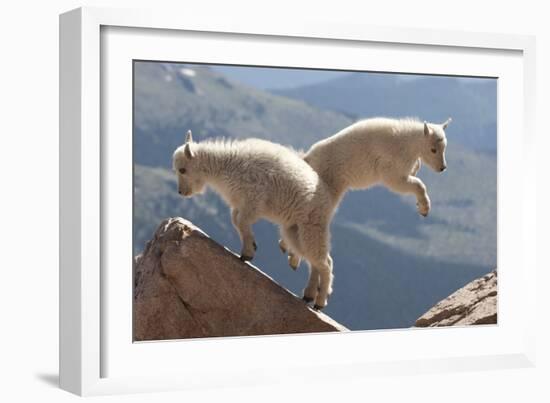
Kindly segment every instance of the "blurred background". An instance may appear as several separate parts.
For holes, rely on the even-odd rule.
[[[438,175],[424,166],[417,175],[427,184],[433,208],[427,218],[417,215],[414,196],[396,195],[380,187],[347,193],[337,212],[331,228],[335,278],[333,295],[325,312],[336,320],[353,330],[400,328],[412,326],[416,318],[455,290],[496,267],[497,245],[497,154],[496,113],[497,79],[400,74],[184,64],[136,61],[134,65],[134,254],[139,254],[163,218],[181,215],[200,227],[214,240],[238,253],[241,241],[231,224],[228,207],[212,192],[186,200],[177,194],[175,174],[171,171],[171,154],[184,140],[185,132],[190,128],[196,141],[214,137],[238,138],[259,137],[306,150],[315,142],[331,135],[359,119],[377,116],[398,117],[408,116],[439,123],[452,116],[454,122],[448,127],[447,172]],[[292,271],[277,246],[278,230],[273,224],[263,221],[255,223],[254,230],[259,248],[253,263],[279,283],[299,295],[307,280],[307,267],[303,262],[296,273]]]

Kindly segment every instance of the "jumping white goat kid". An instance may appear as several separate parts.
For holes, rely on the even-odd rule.
[[[282,241],[309,262],[310,274],[303,298],[307,302],[314,301],[314,308],[320,309],[326,306],[328,297],[332,291],[333,263],[329,253],[330,247],[329,225],[335,208],[334,202],[325,184],[314,170],[293,150],[271,142],[255,139],[206,141],[194,144],[190,130],[185,144],[176,149],[173,156],[173,166],[178,178],[178,192],[184,196],[189,197],[196,193],[201,193],[207,185],[219,194],[231,208],[231,219],[240,236],[242,243],[241,259],[245,261],[253,258],[257,248],[251,226],[257,219],[264,218],[279,225]]]
[[[411,193],[416,196],[419,215],[427,216],[430,209],[430,202],[425,184],[416,176],[423,161],[436,172],[443,172],[446,168],[445,151],[447,143],[445,130],[451,121],[450,117],[444,124],[436,124],[407,119],[374,118],[357,122],[328,138],[315,143],[306,154],[304,158],[327,184],[333,196],[339,200],[348,189],[365,189],[380,183],[396,193]]]
[[[326,184],[332,197],[332,206],[336,207],[348,189],[365,189],[380,183],[396,193],[411,193],[416,196],[418,213],[427,217],[431,205],[426,186],[416,175],[420,168],[422,160],[436,172],[443,172],[446,168],[445,151],[447,143],[445,130],[451,121],[450,118],[442,124],[437,124],[408,119],[373,118],[354,123],[332,136],[314,144],[303,158],[319,175]],[[279,244],[283,252],[288,251],[291,267],[295,269],[300,259],[297,253],[281,239]]]

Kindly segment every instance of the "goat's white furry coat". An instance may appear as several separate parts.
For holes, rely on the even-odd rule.
[[[335,206],[327,186],[313,169],[294,150],[264,140],[254,139],[226,141],[220,140],[194,143],[189,132],[187,142],[176,150],[173,157],[173,167],[178,177],[179,193],[186,196],[201,192],[207,184],[222,197],[231,208],[232,223],[239,233],[243,244],[241,255],[242,260],[253,259],[256,247],[251,225],[261,217],[279,225],[283,242],[293,253],[289,257],[290,265],[297,266],[298,255],[304,257],[310,265],[310,276],[308,284],[304,291],[304,300],[309,301],[314,300],[317,308],[324,307],[332,290],[332,259],[329,254],[330,248],[329,226]]]

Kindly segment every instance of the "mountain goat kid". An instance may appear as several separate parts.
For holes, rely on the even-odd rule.
[[[207,185],[219,194],[231,208],[231,219],[242,241],[241,259],[245,261],[253,259],[257,247],[251,227],[258,219],[263,218],[279,225],[281,237],[290,248],[309,262],[310,274],[303,298],[306,302],[314,301],[314,309],[320,309],[326,306],[328,297],[332,291],[333,263],[329,253],[330,247],[329,227],[335,207],[326,185],[312,168],[295,151],[277,144],[260,139],[207,141],[195,143],[189,130],[185,144],[176,149],[173,156],[173,167],[177,175],[179,193],[186,197],[202,192]]]
[[[373,118],[357,122],[328,138],[315,143],[306,154],[304,158],[326,183],[334,198],[339,200],[348,189],[365,189],[379,183],[398,193],[411,193],[416,196],[418,211],[422,216],[427,216],[430,210],[430,201],[425,184],[416,175],[423,161],[436,172],[443,172],[446,168],[445,152],[447,143],[445,131],[452,119],[440,124],[422,122],[412,119]]]

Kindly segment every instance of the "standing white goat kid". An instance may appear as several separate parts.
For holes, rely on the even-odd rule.
[[[194,143],[190,130],[185,143],[173,153],[173,167],[177,175],[179,193],[187,197],[202,192],[207,184],[219,194],[231,208],[231,219],[242,240],[241,259],[247,261],[254,257],[256,246],[251,225],[259,219],[264,218],[279,225],[282,239],[290,248],[309,262],[310,274],[303,298],[307,302],[314,301],[314,308],[320,309],[326,306],[328,297],[332,291],[333,263],[329,253],[330,247],[329,225],[335,208],[333,200],[325,184],[314,170],[294,150],[263,140],[253,139],[226,141],[222,140]]]

